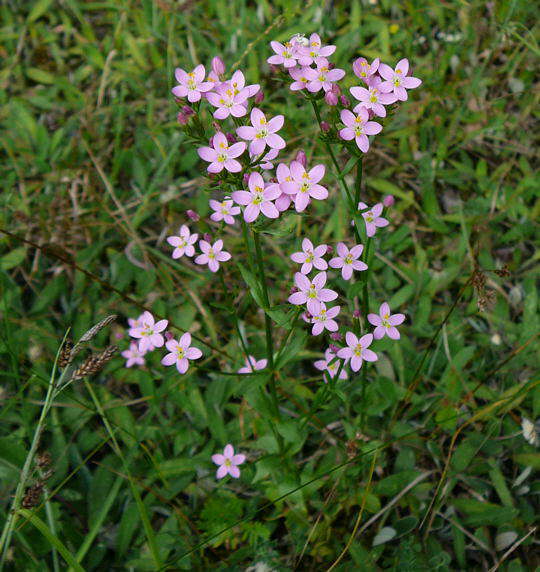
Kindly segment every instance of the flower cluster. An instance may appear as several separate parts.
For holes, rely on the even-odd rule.
[[[129,349],[122,352],[122,356],[126,358],[126,367],[145,364],[144,355],[158,348],[165,346],[169,353],[160,361],[165,366],[175,365],[180,373],[184,374],[188,369],[190,360],[199,359],[202,355],[202,350],[191,346],[191,335],[187,332],[182,335],[179,341],[175,340],[172,334],[165,331],[169,320],[160,320],[156,322],[154,317],[149,311],[145,311],[136,319],[128,319],[129,328],[128,334],[139,342],[131,341]]]
[[[257,232],[261,219],[276,220],[288,209],[303,214],[313,201],[328,200],[330,193],[323,181],[327,171],[324,164],[317,163],[309,165],[304,151],[279,157],[287,148],[284,114],[269,115],[260,107],[265,98],[259,84],[249,84],[240,69],[226,77],[226,66],[219,57],[213,57],[209,72],[201,63],[191,70],[175,69],[176,84],[172,92],[179,106],[178,123],[197,147],[198,156],[205,162],[210,187],[221,195],[209,199],[210,216],[195,233],[184,223],[176,235],[166,237],[174,259],[192,260],[195,264],[207,266],[212,273],[218,272],[220,264],[232,258],[219,234],[239,216]],[[339,143],[359,158],[370,149],[370,136],[381,133],[388,106],[408,99],[407,91],[420,86],[421,80],[411,76],[407,59],[401,59],[394,69],[376,59],[371,63],[359,57],[352,65],[353,74],[363,83],[349,88],[354,104],[342,92],[338,84],[346,75],[345,70],[336,68],[330,59],[337,46],[323,44],[318,34],[314,33],[307,38],[297,34],[285,43],[271,41],[272,54],[267,61],[275,71],[278,65],[290,80],[290,89],[311,100],[325,142]],[[313,335],[329,335],[330,341],[322,359],[315,361],[314,366],[330,379],[348,379],[348,371],[358,372],[364,361],[373,362],[379,358],[369,346],[386,336],[394,341],[401,337],[397,328],[405,319],[404,314],[392,314],[387,301],[380,305],[378,314],[368,312],[363,328],[370,324],[374,330],[360,334],[360,322],[355,322],[355,331],[339,331],[342,306],[329,304],[338,298],[338,292],[328,286],[328,281],[340,275],[344,281],[352,280],[356,272],[363,272],[367,285],[368,247],[343,241],[332,247],[303,238],[300,249],[289,257],[299,266],[288,301],[299,308]],[[146,310],[140,317],[129,320],[130,347],[122,353],[128,367],[144,365],[146,353],[165,346],[167,352],[160,361],[165,367],[174,365],[181,374],[187,373],[191,361],[202,357],[202,351],[192,345],[192,335],[186,332],[178,340],[166,329],[169,321],[156,319]],[[358,214],[362,216],[369,242],[379,228],[389,226],[383,210],[393,205],[393,197],[386,198],[370,207],[363,201],[357,203]],[[246,455],[236,454],[232,445],[227,443],[222,454],[212,455],[212,461],[218,466],[216,477],[221,479],[228,475],[238,479]],[[236,371],[242,376],[268,368],[268,359],[256,359],[246,351],[245,364]],[[334,108],[328,122],[322,120],[317,105],[322,100]],[[215,240],[207,233],[209,225],[219,228]],[[194,223],[200,220],[199,215],[191,210],[186,213]],[[246,237],[246,250],[251,250]]]

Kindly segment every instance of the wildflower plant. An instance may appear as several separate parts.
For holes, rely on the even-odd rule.
[[[366,386],[376,374],[372,364],[379,359],[377,344],[385,336],[394,341],[401,337],[396,327],[406,319],[404,314],[391,315],[388,304],[371,295],[370,273],[375,247],[375,234],[392,223],[386,217],[392,196],[369,208],[362,190],[363,160],[391,118],[394,104],[407,99],[407,90],[417,88],[422,81],[411,76],[408,60],[402,58],[394,68],[377,59],[370,63],[364,58],[355,59],[349,71],[338,68],[330,61],[337,48],[314,33],[308,37],[297,35],[283,43],[272,40],[268,60],[281,84],[314,116],[326,161],[315,162],[287,136],[297,130],[284,114],[273,114],[267,106],[259,84],[249,84],[242,69],[228,75],[224,61],[215,56],[207,71],[201,62],[191,72],[177,67],[172,93],[180,109],[178,126],[195,146],[206,175],[209,206],[212,212],[206,220],[192,211],[180,224],[179,234],[167,237],[167,242],[174,248],[170,256],[190,268],[206,266],[222,287],[227,311],[234,315],[240,359],[224,366],[240,378],[261,378],[259,404],[283,456],[285,444],[278,428],[283,421],[279,390],[280,370],[291,360],[289,343],[298,351],[297,343],[308,339],[300,333],[307,326],[323,358],[312,362],[312,367],[323,372],[323,381],[335,389],[342,385],[361,385],[364,399]],[[130,320],[129,335],[139,341],[123,352],[127,367],[144,366],[151,352],[166,348],[167,352],[160,360],[163,366],[175,365],[179,376],[190,373],[204,353],[192,343],[191,333],[166,331],[167,319],[156,321],[150,312]],[[344,204],[351,225],[343,230],[343,240],[333,245],[319,244],[311,236],[293,240],[288,253],[290,274],[278,277],[280,282],[271,284],[266,275],[271,266],[271,252],[263,237],[279,236],[288,226],[292,217],[308,228],[318,200]],[[229,282],[242,280],[265,319],[260,341],[244,337]],[[212,461],[219,465],[217,476],[241,477],[237,465],[245,461],[245,455],[234,455],[233,444],[227,443],[223,454],[213,454]],[[254,359],[251,349],[260,346],[264,337],[265,357]],[[356,168],[355,188],[350,188],[346,174]],[[343,155],[348,155],[345,166],[340,162]]]

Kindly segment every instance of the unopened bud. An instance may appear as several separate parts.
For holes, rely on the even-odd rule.
[[[342,339],[342,334],[341,334],[338,332],[332,332],[330,335],[330,337],[332,340],[339,341]]]
[[[186,125],[189,121],[189,117],[185,115],[181,110],[177,115],[177,121],[179,125]]]
[[[259,104],[263,102],[265,97],[263,92],[262,89],[258,89],[260,90],[254,95],[254,102],[255,104]]]
[[[394,205],[395,201],[394,196],[392,195],[386,195],[383,199],[383,205],[388,208]]]
[[[348,98],[346,96],[342,95],[340,97],[340,101],[341,105],[345,107],[349,107],[350,106],[350,102]]]
[[[249,174],[248,173],[244,173],[243,178],[243,182],[246,186],[248,184],[249,176]]]
[[[166,331],[164,335],[166,341],[169,341],[174,338],[174,334],[172,332]]]
[[[303,150],[299,150],[296,155],[295,160],[296,161],[298,162],[305,168],[307,164],[307,158],[306,154]]]
[[[232,133],[227,132],[225,135],[230,146],[231,145],[237,142],[237,140],[236,136]]]
[[[196,222],[200,220],[200,216],[194,211],[190,209],[186,211],[186,215],[192,220]]]
[[[223,61],[219,56],[215,56],[212,60],[211,62],[211,66],[212,70],[215,74],[219,76],[225,73],[225,65]]]
[[[202,238],[207,242],[211,242],[212,238],[210,234],[208,233],[204,233]]]
[[[333,106],[337,105],[338,101],[338,96],[332,91],[327,91],[324,97],[325,101],[328,105]]]
[[[337,354],[340,348],[334,344],[330,344],[329,347],[329,348],[333,353]]]
[[[353,318],[360,318],[360,316],[361,314],[359,310],[354,310],[352,314],[353,316]]]
[[[222,130],[221,126],[218,122],[214,121],[212,122],[212,126],[216,132],[221,132]],[[209,140],[210,145],[212,145],[213,137],[215,136],[212,136]]]
[[[322,131],[326,133],[330,131],[331,127],[329,123],[325,121],[322,121],[320,125]]]
[[[293,285],[290,289],[290,293],[291,295],[299,291],[298,287],[294,286]]]
[[[333,251],[334,250],[332,246],[331,245],[327,245],[326,252],[326,254],[331,254]]]

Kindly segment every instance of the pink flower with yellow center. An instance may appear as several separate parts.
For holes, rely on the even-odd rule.
[[[350,140],[354,139],[359,149],[364,153],[369,150],[369,142],[368,135],[373,135],[382,132],[382,127],[378,122],[369,121],[369,111],[364,107],[360,107],[356,116],[350,111],[346,109],[342,110],[340,115],[341,121],[345,124],[345,128],[341,129],[339,132],[340,137],[345,140]]]
[[[180,68],[176,68],[175,73],[175,77],[179,84],[172,89],[172,92],[175,97],[182,98],[187,97],[188,101],[193,102],[198,102],[201,98],[201,94],[205,93],[213,89],[214,85],[212,82],[205,82],[205,67],[200,63],[193,71],[189,73]]]
[[[373,334],[367,334],[359,338],[354,333],[349,331],[345,335],[347,346],[341,349],[337,352],[337,356],[343,359],[350,359],[350,364],[352,371],[357,372],[362,366],[363,361],[373,362],[378,360],[377,354],[371,350],[368,349],[373,340]]]
[[[262,111],[257,108],[253,108],[250,115],[252,126],[242,126],[237,128],[236,132],[239,137],[250,142],[249,149],[250,154],[254,155],[258,155],[262,153],[267,145],[273,149],[283,149],[286,144],[284,140],[277,132],[284,126],[284,115],[277,115],[268,121]]]
[[[407,59],[403,59],[398,62],[395,69],[385,64],[381,63],[378,71],[380,76],[385,80],[380,85],[380,90],[384,93],[393,93],[399,101],[404,101],[408,99],[407,89],[414,89],[421,85],[422,81],[420,79],[413,77],[407,75],[409,71],[409,63]]]
[[[379,78],[374,78],[367,89],[358,85],[349,89],[351,93],[360,103],[355,106],[353,110],[356,114],[363,107],[368,110],[372,110],[374,114],[380,117],[386,117],[386,110],[384,106],[395,103],[397,97],[392,93],[384,93],[380,91],[381,81]]]
[[[144,311],[139,320],[139,326],[130,328],[129,335],[134,338],[139,339],[138,350],[141,354],[152,350],[157,347],[162,347],[164,344],[164,338],[161,332],[168,326],[168,320],[161,320],[156,323],[153,316],[149,311]]]
[[[385,335],[394,340],[400,339],[400,336],[399,332],[395,326],[402,324],[405,319],[405,314],[391,314],[389,304],[385,302],[380,307],[378,315],[371,313],[366,317],[370,323],[376,327],[373,333],[374,339],[382,339]]]
[[[223,250],[223,240],[219,239],[212,244],[204,240],[199,241],[199,247],[202,252],[200,255],[195,258],[195,263],[201,265],[207,264],[211,272],[217,272],[221,262],[227,261],[231,259],[231,254],[228,252]]]
[[[246,150],[246,143],[239,142],[229,146],[226,136],[221,132],[217,132],[212,139],[212,147],[202,147],[197,150],[200,158],[210,163],[206,170],[211,173],[218,173],[225,169],[230,172],[236,173],[242,170],[241,164],[236,159]]]
[[[224,449],[222,454],[215,454],[211,456],[213,463],[219,466],[216,473],[216,479],[223,479],[228,474],[234,478],[240,478],[240,471],[238,466],[244,463],[246,459],[246,456],[242,454],[235,454],[233,446],[231,444],[227,444]]]
[[[162,364],[166,366],[176,365],[178,371],[182,374],[186,373],[189,367],[189,360],[199,359],[203,355],[201,350],[195,347],[191,347],[191,334],[186,332],[181,337],[179,341],[172,339],[166,342],[165,346],[170,353],[166,354],[161,361]]]

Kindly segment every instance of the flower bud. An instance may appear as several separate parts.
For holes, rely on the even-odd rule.
[[[393,195],[386,195],[383,199],[383,205],[388,208],[394,205],[395,201]]]
[[[189,105],[184,105],[181,111],[188,117],[195,114],[195,112],[192,107],[188,106]]]
[[[165,340],[168,341],[169,341],[174,338],[174,334],[172,332],[166,331],[164,334]]]
[[[306,154],[303,150],[299,150],[296,155],[295,160],[296,161],[298,162],[305,168],[307,164],[307,158]]]
[[[231,145],[237,142],[237,138],[236,137],[233,133],[228,132],[225,134],[229,145]]]
[[[331,254],[333,251],[334,250],[332,246],[331,245],[327,245],[326,252],[326,254]]]
[[[338,332],[332,332],[330,335],[330,337],[332,340],[339,341],[342,339],[342,334],[341,334]]]
[[[213,129],[217,132],[221,132],[222,130],[221,126],[217,121],[213,121],[212,124]],[[212,136],[209,141],[210,145],[212,145],[213,137],[214,136]]]
[[[350,102],[348,98],[346,96],[342,95],[341,95],[339,99],[342,106],[347,107],[351,106],[350,105]]]
[[[244,185],[248,185],[249,175],[248,173],[244,173],[243,176],[243,181]]]
[[[259,104],[263,102],[264,100],[264,94],[262,90],[260,88],[254,96],[254,102],[255,104]]]
[[[190,209],[186,211],[186,215],[192,220],[195,222],[199,221],[200,220],[200,216],[194,211]]]
[[[338,101],[338,97],[334,91],[327,91],[324,97],[325,101],[328,105],[334,106],[337,105]]]
[[[298,287],[294,286],[293,285],[290,289],[290,293],[291,295],[299,291]]]
[[[182,125],[186,125],[189,121],[189,117],[182,111],[180,111],[177,115],[177,120],[178,124]]]
[[[322,131],[326,133],[330,131],[331,127],[329,123],[325,121],[322,121],[320,125]]]
[[[340,348],[334,344],[329,344],[329,348],[333,353],[337,354]]]
[[[353,318],[360,318],[360,316],[361,314],[359,310],[354,310],[352,314],[353,316]]]
[[[215,56],[212,60],[211,62],[211,66],[212,70],[215,74],[219,76],[225,73],[225,65],[223,61],[219,56]]]
[[[212,240],[212,238],[210,234],[208,233],[204,233],[202,237],[206,242],[211,242]]]

